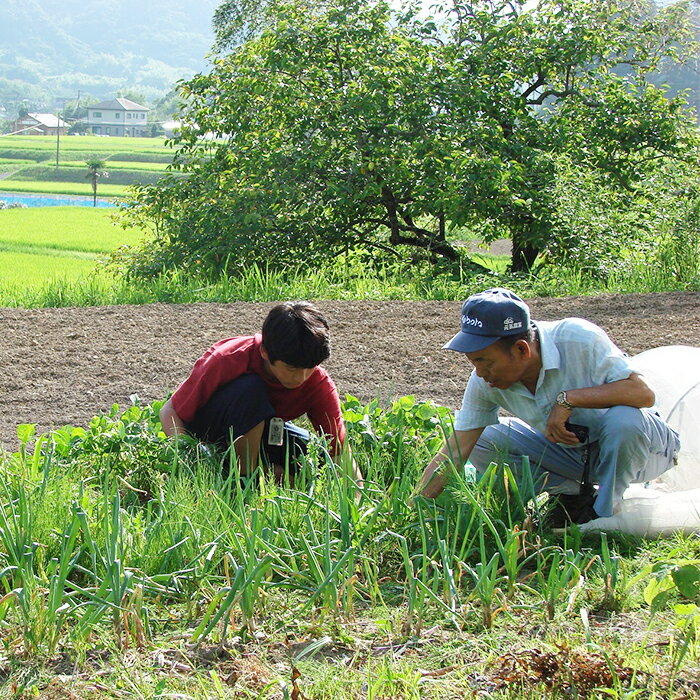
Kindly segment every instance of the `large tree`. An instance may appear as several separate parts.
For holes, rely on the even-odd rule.
[[[158,237],[158,265],[199,263],[209,270],[257,261],[314,260],[357,245],[390,249],[415,245],[434,258],[458,259],[448,234],[452,228],[467,225],[480,231],[485,240],[510,235],[514,244],[513,269],[527,269],[552,240],[559,223],[555,202],[556,162],[563,156],[601,172],[612,186],[629,188],[662,157],[689,158],[693,135],[681,99],[669,100],[645,78],[664,56],[673,56],[687,36],[686,12],[675,7],[651,16],[637,0],[570,0],[454,2],[437,9],[432,19],[408,8],[397,12],[386,3],[357,0],[269,0],[254,6],[255,14],[225,11],[239,6],[225,2],[217,15],[220,52],[211,71],[181,85],[188,102],[187,123],[176,139],[176,166],[187,175],[141,190],[128,214],[154,222]]]

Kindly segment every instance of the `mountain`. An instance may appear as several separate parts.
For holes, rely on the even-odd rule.
[[[213,44],[212,16],[220,0],[90,0],[3,0],[0,4],[0,101],[8,110],[23,105],[31,109],[51,107],[58,101],[75,98],[79,90],[97,100],[113,98],[117,90],[125,90],[142,95],[151,100],[163,95],[177,79],[189,77],[207,67],[206,55]]]

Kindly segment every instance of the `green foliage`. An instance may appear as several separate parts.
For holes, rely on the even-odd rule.
[[[158,415],[162,402],[142,407],[137,397],[132,396],[132,406],[122,412],[115,403],[108,413],[92,419],[87,429],[70,426],[54,431],[51,435],[51,449],[54,459],[70,465],[85,475],[97,475],[101,478],[106,474],[118,475],[129,490],[149,498],[161,485],[161,475],[170,471],[177,452],[160,428]],[[189,441],[183,438],[183,445]]]
[[[691,287],[698,277],[698,247],[700,243],[700,228],[698,224],[698,199],[700,191],[700,173],[695,162],[669,162],[643,177],[634,187],[617,191],[607,187],[602,174],[564,159],[559,159],[555,197],[557,204],[556,237],[548,248],[546,261],[579,270],[582,274],[602,280],[608,280],[617,275],[629,274],[632,268],[647,266],[665,270],[664,274]]]
[[[405,255],[406,246],[420,250],[430,259],[460,259],[448,233],[469,226],[488,240],[509,235],[514,241],[514,270],[528,269],[538,253],[555,243],[564,218],[558,214],[557,161],[563,156],[592,172],[609,188],[628,189],[667,157],[689,155],[696,140],[681,97],[671,101],[645,78],[662,57],[675,55],[677,43],[689,39],[685,12],[672,8],[648,18],[637,2],[592,3],[581,0],[525,2],[471,2],[443,8],[430,18],[411,9],[395,10],[385,3],[344,0],[332,4],[289,1],[254,4],[224,3],[217,17],[220,46],[235,49],[215,59],[212,71],[181,84],[188,106],[186,124],[177,136],[175,166],[187,176],[182,181],[170,176],[154,187],[138,188],[124,218],[154,227],[156,246],[139,251],[134,272],[183,267],[238,274],[251,262],[286,267],[293,261],[311,264],[359,245]]]
[[[433,453],[443,438],[443,429],[449,429],[450,410],[428,401],[417,401],[414,396],[404,396],[394,401],[384,409],[377,398],[365,406],[355,397],[347,395],[343,404],[343,418],[348,430],[348,435],[354,440],[359,440],[367,448],[371,450],[379,446],[393,454],[399,454],[406,448],[414,448],[419,444],[423,445],[428,453]]]

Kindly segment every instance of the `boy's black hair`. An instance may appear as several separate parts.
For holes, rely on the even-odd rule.
[[[330,335],[328,322],[318,309],[308,302],[298,301],[279,304],[270,311],[263,324],[262,331],[262,342],[271,363],[280,360],[293,367],[300,368],[313,368],[320,364],[330,356]]]

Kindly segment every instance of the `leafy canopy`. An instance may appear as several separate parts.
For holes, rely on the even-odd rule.
[[[338,0],[331,2],[269,0],[258,5],[225,3],[216,14],[219,52],[211,71],[182,84],[181,91],[189,105],[186,122],[176,139],[175,167],[185,174],[139,190],[126,216],[153,223],[157,242],[146,261],[146,269],[195,264],[212,271],[240,269],[253,262],[281,265],[315,261],[357,246],[398,252],[410,246],[424,250],[434,260],[460,258],[449,233],[469,225],[487,240],[509,235],[513,240],[515,269],[530,267],[537,254],[550,246],[561,227],[556,197],[557,165],[561,158],[595,171],[611,186],[630,189],[662,157],[691,158],[694,139],[682,97],[671,100],[645,79],[663,57],[674,57],[688,36],[687,13],[677,6],[652,15],[648,3],[631,0],[542,0],[538,4],[487,0],[439,5],[431,18],[410,7],[397,10],[384,1]]]

